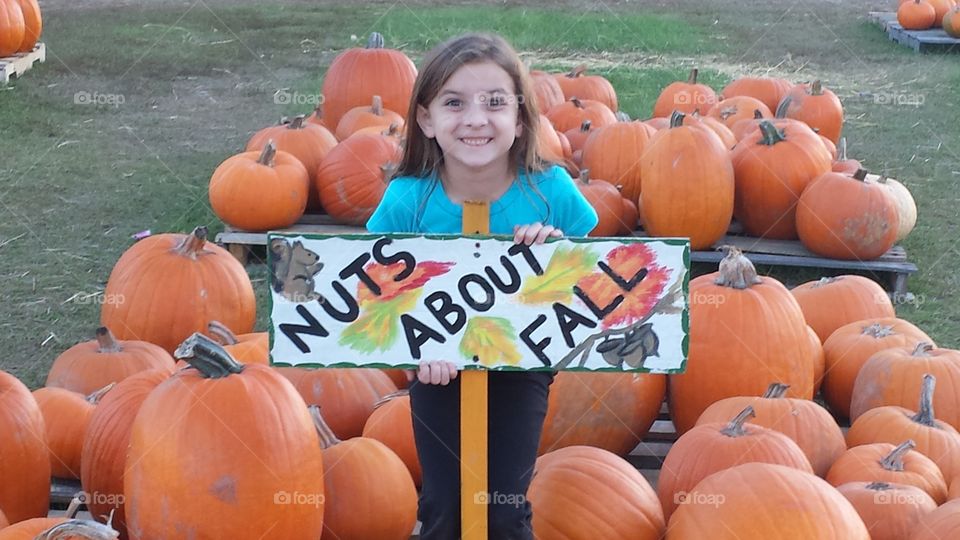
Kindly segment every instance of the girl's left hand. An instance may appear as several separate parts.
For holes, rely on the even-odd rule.
[[[517,244],[524,243],[527,245],[538,244],[543,244],[548,237],[563,237],[563,231],[550,225],[544,225],[539,222],[527,225],[519,225],[515,226],[514,242]]]

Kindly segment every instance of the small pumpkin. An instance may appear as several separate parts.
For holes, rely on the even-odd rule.
[[[575,162],[582,162],[582,152],[584,144],[591,133],[592,125],[591,120],[584,120],[581,125],[577,128],[569,130],[564,133],[570,145],[572,156]]]
[[[540,120],[538,124],[538,138],[537,136],[538,152],[545,161],[556,163],[562,163],[564,159],[563,146],[558,133],[548,118],[544,115],[540,115]]]
[[[17,52],[29,52],[33,50],[42,32],[42,16],[40,7],[37,0],[14,0],[14,3],[18,3],[21,9],[24,19],[24,37]]]
[[[960,38],[960,5],[957,5],[946,12],[941,22],[944,31],[950,36],[956,38]]]
[[[388,376],[379,370],[371,368],[328,368],[326,369],[304,369],[298,375],[295,382],[291,381],[307,405],[319,405],[324,412],[329,425],[337,437],[344,439],[360,436],[369,417],[373,413],[376,403],[385,396],[398,391]]]
[[[768,118],[773,116],[772,111],[763,102],[756,98],[748,96],[733,96],[718,102],[705,114],[708,116],[714,118],[720,121],[730,129],[740,120],[755,118],[758,110],[762,118]]]
[[[923,518],[938,507],[928,494],[916,487],[880,482],[853,482],[838,486],[837,490],[852,504],[870,532],[870,540],[900,540],[906,538],[911,531],[915,530]]]
[[[421,487],[422,469],[416,449],[413,431],[413,424],[409,393],[406,389],[385,396],[375,404],[374,409],[364,425],[362,437],[376,439],[388,447],[401,459],[408,470],[416,486]]]
[[[904,186],[904,184],[894,179],[885,176],[868,174],[866,180],[868,183],[873,182],[884,188],[894,201],[899,218],[899,227],[896,236],[896,241],[900,241],[907,237],[915,227],[917,220],[917,205],[909,189]]]
[[[821,342],[825,342],[834,331],[842,326],[866,319],[895,317],[895,311],[891,300],[883,288],[872,279],[856,275],[842,275],[833,277],[824,277],[819,280],[806,282],[795,287],[791,292],[800,305],[808,325],[815,331]]]
[[[50,452],[47,445],[44,416],[34,397],[24,384],[5,371],[0,371],[0,431],[3,435],[0,439],[0,477],[5,478],[0,484],[0,507],[8,520],[13,523],[28,519],[46,516],[49,510],[51,467]]]
[[[600,181],[591,181],[588,170],[583,168],[575,182],[578,189],[597,213],[599,220],[597,225],[588,235],[594,237],[608,237],[615,236],[622,227],[621,219],[623,212],[622,204],[623,198],[618,189],[608,182]]]
[[[592,177],[605,180],[620,187],[623,197],[636,201],[639,199],[642,188],[641,167],[641,159],[644,150],[655,131],[643,122],[629,121],[631,122],[618,122],[602,127],[592,122],[591,131],[584,144],[582,154],[583,168],[591,170]]]
[[[623,226],[620,231],[620,235],[633,236],[634,231],[637,229],[639,222],[639,214],[638,205],[633,201],[624,197],[622,200],[623,208],[623,212],[621,218],[621,222]]]
[[[51,462],[51,473],[53,477],[68,479],[80,479],[83,440],[88,424],[96,406],[102,397],[114,387],[116,383],[112,383],[87,396],[63,388],[45,387],[35,390],[33,395],[43,415],[48,449],[47,454]]]
[[[255,363],[266,365],[270,365],[269,350],[269,334],[265,332],[258,332],[236,335],[225,325],[217,321],[211,321],[208,325],[208,334],[215,338],[234,359],[242,364]]]
[[[791,82],[783,78],[767,77],[743,77],[734,80],[722,89],[720,95],[722,101],[737,96],[748,96],[758,99],[771,111],[775,110],[782,99],[793,86]]]
[[[616,115],[608,106],[601,102],[573,96],[565,102],[552,108],[545,114],[557,131],[562,132],[581,126],[584,120],[590,120],[592,125],[597,128],[608,125],[617,123]]]
[[[337,222],[352,225],[364,225],[379,203],[386,188],[387,182],[400,158],[400,147],[395,137],[369,134],[358,134],[343,141],[331,150],[323,160],[316,176],[316,184],[322,206]]]
[[[825,479],[835,487],[851,482],[884,482],[917,487],[929,495],[937,504],[941,504],[947,500],[947,485],[943,475],[936,463],[926,456],[914,450],[916,444],[911,439],[896,445],[885,443],[862,444],[851,448],[838,457],[830,468]]]
[[[947,13],[954,7],[956,6],[956,0],[924,0],[933,6],[935,11],[934,21],[932,27],[937,28],[942,27],[942,22]]]
[[[718,100],[715,91],[708,86],[697,82],[699,70],[693,67],[687,81],[677,81],[670,84],[661,91],[655,103],[652,116],[669,118],[675,110],[687,114],[697,111],[704,115]]]
[[[341,119],[336,128],[335,135],[337,140],[342,141],[357,131],[369,127],[376,127],[387,130],[391,125],[396,125],[398,130],[402,130],[405,123],[404,118],[396,112],[384,108],[381,96],[374,95],[369,106],[353,107]]]
[[[820,80],[816,80],[809,84],[797,84],[784,98],[780,105],[785,107],[784,117],[802,121],[835,144],[838,142],[843,125],[843,109],[839,98],[829,89],[824,88]]]
[[[612,84],[602,76],[592,75],[585,75],[588,67],[584,64],[580,64],[564,75],[558,74],[554,77],[563,92],[565,99],[576,97],[582,99],[598,101],[602,103],[615,113],[619,110],[617,96]]]
[[[10,56],[17,52],[24,40],[26,32],[24,15],[19,3],[15,0],[2,0],[0,3],[0,58]]]
[[[537,110],[541,113],[545,113],[555,106],[563,103],[566,99],[559,84],[552,74],[543,71],[535,70],[529,71],[534,83],[535,101],[537,106]]]
[[[933,27],[936,21],[936,10],[932,4],[926,0],[914,0],[901,3],[897,11],[897,20],[904,29],[909,30],[925,30]]]

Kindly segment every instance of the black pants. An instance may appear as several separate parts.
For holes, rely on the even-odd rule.
[[[552,372],[490,372],[488,376],[488,486],[489,490],[488,523],[489,538],[500,540],[532,540],[532,509],[525,496],[531,480],[547,406],[549,386],[553,379]],[[420,538],[424,540],[458,540],[461,535],[460,482],[460,378],[446,386],[421,384],[415,381],[410,388],[415,440],[423,472],[418,517],[422,523]]]

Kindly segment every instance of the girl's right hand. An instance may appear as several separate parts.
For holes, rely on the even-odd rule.
[[[417,370],[410,370],[406,371],[408,380],[412,381],[415,376],[421,384],[435,384],[446,385],[458,375],[457,367],[454,363],[446,361],[421,361]]]

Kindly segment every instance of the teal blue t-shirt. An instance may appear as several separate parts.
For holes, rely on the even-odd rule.
[[[515,225],[524,225],[538,222],[551,225],[563,231],[565,236],[576,237],[586,236],[598,223],[597,214],[581,193],[568,173],[558,165],[530,176],[522,171],[518,173],[518,178],[499,199],[490,204],[490,234],[513,235]],[[451,201],[447,196],[441,183],[436,179],[407,176],[392,178],[379,205],[367,223],[367,229],[373,233],[434,233],[459,234],[462,230],[462,206]]]

